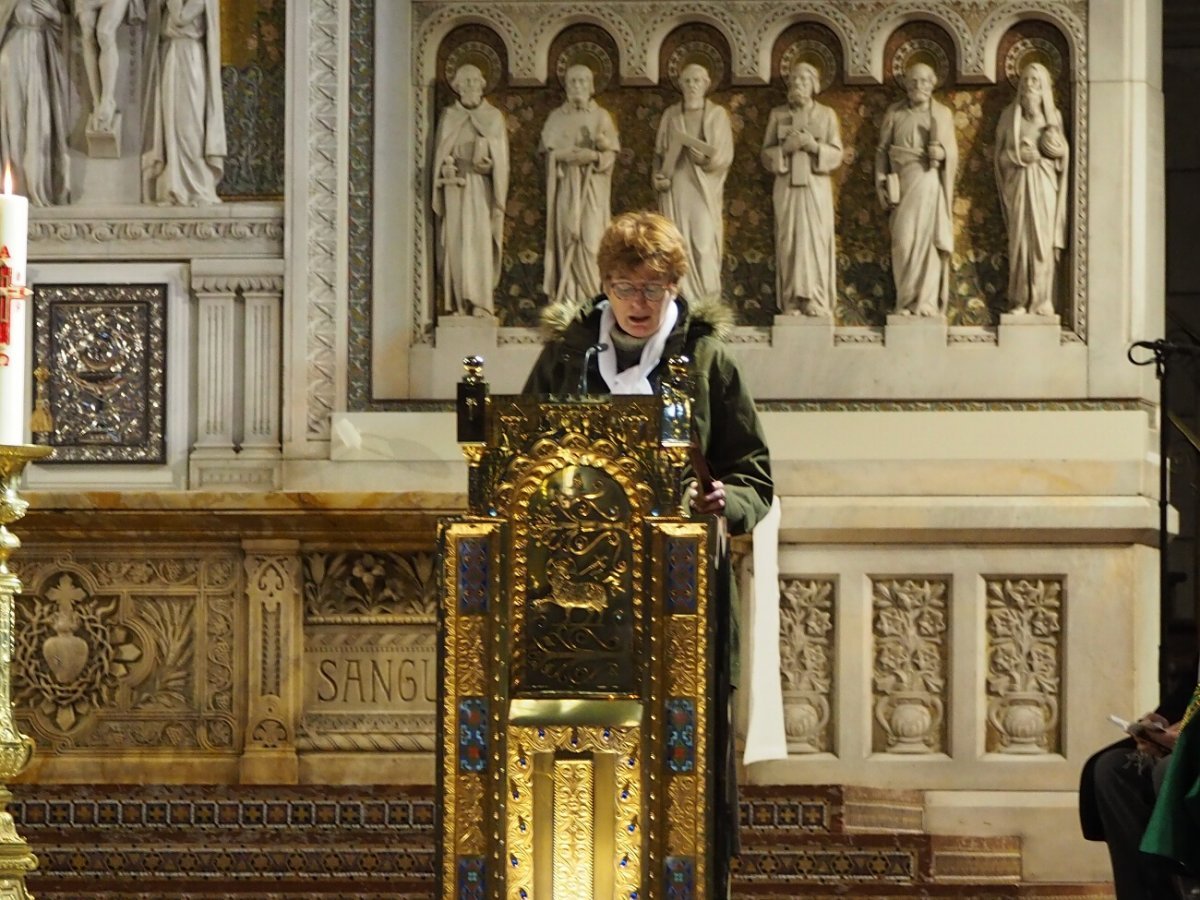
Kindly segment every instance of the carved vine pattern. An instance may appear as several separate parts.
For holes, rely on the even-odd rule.
[[[1055,730],[1058,720],[1061,683],[1062,579],[1024,577],[1019,578],[990,579],[986,582],[987,602],[988,664],[987,677],[989,748],[1007,752],[1049,751],[1058,745]]]
[[[339,169],[344,161],[339,155],[338,126],[339,74],[338,70],[339,4],[336,0],[314,0],[310,7],[309,86],[307,101],[309,147],[307,265],[307,438],[315,440],[328,439],[331,414],[335,404],[334,391],[336,323],[338,300],[337,230],[339,217]]]
[[[928,752],[940,747],[946,680],[947,599],[948,583],[945,579],[882,579],[873,582],[873,607],[875,716],[882,728],[887,750],[897,752]]]
[[[785,729],[794,750],[802,752],[818,752],[828,749],[830,742],[829,726],[832,703],[832,663],[834,651],[834,582],[826,579],[781,579],[780,610],[781,671],[785,700]]]

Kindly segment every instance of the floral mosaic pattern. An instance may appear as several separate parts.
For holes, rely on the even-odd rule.
[[[221,7],[222,70],[221,74],[227,136],[227,151],[224,176],[217,193],[224,199],[262,199],[282,197],[284,172],[285,42],[285,22],[286,6],[284,0],[223,0]]]

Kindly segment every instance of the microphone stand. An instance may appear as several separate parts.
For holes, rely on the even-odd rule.
[[[1127,353],[1128,361],[1137,366],[1154,365],[1159,387],[1159,521],[1158,530],[1160,561],[1159,571],[1160,591],[1160,638],[1158,660],[1158,674],[1160,701],[1165,691],[1167,669],[1165,655],[1165,622],[1161,615],[1171,592],[1170,569],[1167,550],[1169,535],[1168,519],[1169,499],[1168,431],[1170,422],[1167,405],[1169,395],[1168,378],[1168,361],[1175,356],[1200,356],[1200,347],[1161,340],[1132,343]],[[1134,353],[1143,350],[1145,355]]]

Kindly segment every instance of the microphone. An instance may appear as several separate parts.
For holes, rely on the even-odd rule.
[[[579,396],[587,396],[587,390],[589,366],[592,358],[598,353],[608,349],[608,344],[603,342],[598,342],[586,348],[583,358],[583,364],[579,379],[578,392]]]

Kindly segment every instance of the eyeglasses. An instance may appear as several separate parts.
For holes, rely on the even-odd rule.
[[[609,286],[611,293],[621,300],[630,301],[640,296],[649,302],[661,302],[670,290],[670,285],[656,282],[650,282],[639,284],[627,281],[613,281]]]

